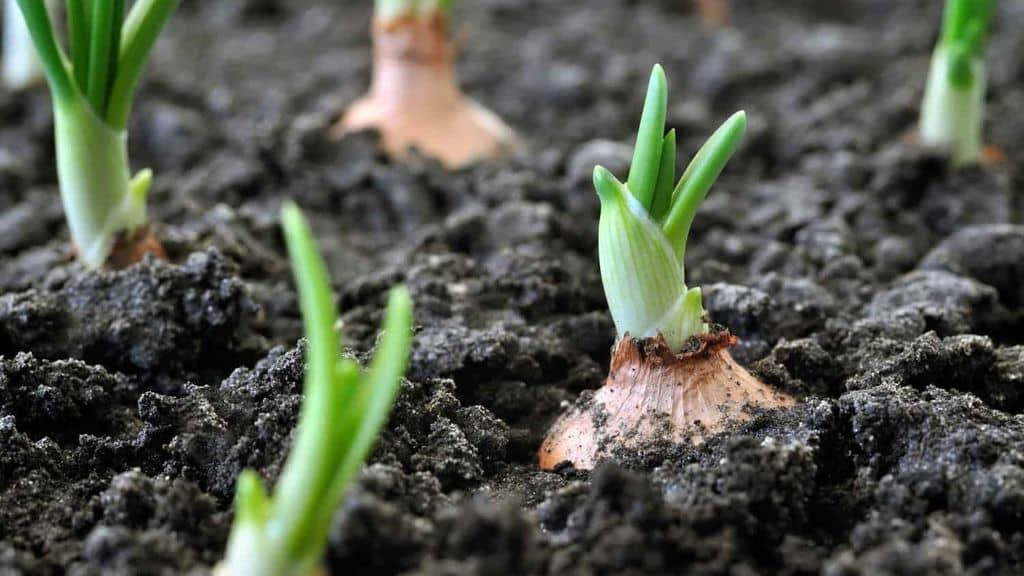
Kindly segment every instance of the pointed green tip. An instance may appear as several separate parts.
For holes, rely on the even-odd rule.
[[[663,223],[662,228],[676,249],[677,254],[680,258],[684,257],[687,236],[696,211],[729,160],[738,148],[745,134],[747,121],[745,111],[738,111],[731,116],[718,128],[701,148],[685,171],[672,197],[671,205]]]
[[[734,134],[737,139],[741,139],[745,134],[747,126],[747,116],[745,110],[740,110],[731,115],[725,124],[727,131]]]
[[[399,326],[404,325],[408,327],[411,323],[412,311],[413,303],[409,291],[403,284],[392,288],[390,292],[388,301],[387,312],[389,319],[396,319]]]
[[[663,139],[664,129],[664,124],[667,107],[668,90],[667,85],[667,78],[663,67],[659,64],[655,64],[652,70],[648,86],[647,101],[644,106],[653,106],[652,110],[661,121],[658,137]]]
[[[304,224],[304,219],[300,209],[294,201],[290,200],[286,200],[282,203],[281,210],[281,221],[282,225],[285,230],[294,230],[297,226],[300,227]]]
[[[236,524],[262,524],[266,518],[269,502],[262,482],[258,475],[252,470],[246,469],[239,476],[236,489]]]
[[[138,202],[144,204],[153,181],[153,172],[149,169],[143,169],[133,177],[129,185],[131,196]]]
[[[306,262],[308,255],[318,255],[310,227],[300,207],[293,200],[286,200],[282,203],[280,218],[289,253],[294,265]]]
[[[650,84],[651,88],[656,85],[665,86],[667,85],[666,75],[664,69],[660,63],[653,64],[651,75]]]
[[[650,210],[657,183],[665,128],[667,104],[667,79],[663,68],[656,64],[652,70],[646,96],[627,182],[629,191],[641,204],[645,209]]]
[[[721,156],[715,162],[720,164],[718,172],[738,148],[744,138],[747,127],[747,117],[745,111],[740,110],[732,115],[717,129],[708,142],[711,145],[707,151],[713,156]],[[704,149],[697,153],[699,157]],[[714,177],[718,178],[716,172]]]
[[[615,176],[609,170],[599,165],[594,167],[593,176],[593,185],[602,203],[609,201],[617,197],[615,187],[621,185]]]

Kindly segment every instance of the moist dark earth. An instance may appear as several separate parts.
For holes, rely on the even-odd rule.
[[[475,0],[460,3],[453,20],[463,87],[517,129],[527,145],[518,157],[450,173],[423,156],[403,166],[380,156],[372,132],[332,143],[324,132],[368,84],[370,2],[326,0],[186,0],[156,52],[131,125],[132,164],[158,173],[149,212],[171,260],[150,260],[121,272],[88,272],[73,261],[55,185],[49,100],[44,88],[0,96],[0,574],[205,574],[220,559],[230,526],[233,485],[242,467],[253,467],[270,484],[280,472],[300,405],[304,347],[297,303],[277,219],[280,203],[292,197],[306,209],[331,268],[349,353],[365,360],[372,351],[389,287],[403,281],[415,297],[417,330],[409,376],[375,454],[336,515],[325,562],[333,574],[854,574],[1024,574],[1024,201],[1024,5],[1002,1],[990,45],[986,138],[1006,157],[995,165],[952,171],[940,157],[914,147],[913,129],[942,3],[935,0],[743,1],[722,30],[704,27],[683,0]],[[710,315],[743,339],[733,354],[758,376],[801,399],[793,409],[763,414],[699,447],[660,445],[623,455],[591,471],[538,471],[534,459],[546,427],[579,392],[602,384],[614,338],[596,264],[597,199],[588,181],[595,162],[624,177],[651,64],[664,63],[670,82],[669,120],[687,157],[733,110],[748,110],[749,135],[697,217],[687,257],[688,282],[704,286]]]

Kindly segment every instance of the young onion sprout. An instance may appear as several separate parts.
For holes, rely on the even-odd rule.
[[[282,221],[299,295],[308,346],[304,398],[294,442],[272,497],[268,497],[258,476],[251,470],[244,471],[237,482],[236,513],[224,561],[218,566],[217,573],[223,576],[303,576],[316,574],[334,514],[347,488],[364,463],[391,411],[410,354],[412,306],[408,293],[402,288],[392,290],[385,316],[383,336],[367,373],[363,374],[354,359],[339,358],[339,338],[335,331],[337,315],[325,266],[307,224],[298,208],[290,203],[283,208]]]
[[[553,468],[565,460],[584,470],[622,450],[634,453],[652,443],[690,441],[697,444],[731,423],[750,419],[753,407],[772,408],[790,405],[794,400],[759,381],[733,359],[727,349],[738,341],[726,329],[710,331],[699,288],[687,288],[683,266],[688,236],[697,210],[744,135],[746,123],[744,112],[736,112],[702,146],[677,182],[675,132],[665,133],[667,94],[665,74],[660,66],[655,66],[650,80],[631,167],[625,184],[599,165],[594,172],[594,184],[600,198],[599,257],[602,278],[609,307],[618,335],[607,378],[602,388],[582,396],[552,426],[537,455],[542,468]]]
[[[697,210],[725,165],[740,144],[746,128],[746,115],[741,111],[732,115],[699,150],[679,180],[675,181],[676,141],[674,130],[664,134],[667,102],[666,78],[662,68],[656,65],[651,76],[630,172],[625,184],[600,165],[594,169],[594,184],[601,202],[601,215],[599,227],[599,256],[602,278],[610,311],[620,337],[628,333],[635,337],[653,337],[660,333],[674,351],[680,350],[691,336],[707,333],[700,288],[687,288],[685,281],[684,258],[690,228]]]
[[[948,151],[955,166],[977,163],[982,159],[984,107],[986,89],[985,48],[990,21],[995,7],[995,0],[946,0],[942,33],[932,56],[926,88],[921,107],[920,136],[923,145]]]
[[[71,234],[81,259],[89,267],[99,267],[108,261],[116,241],[138,235],[146,225],[146,196],[152,180],[152,172],[145,170],[132,177],[129,169],[126,127],[139,80],[151,50],[181,0],[137,0],[126,15],[126,0],[67,0],[70,56],[66,55],[56,39],[49,15],[42,0],[17,0],[38,53],[53,99],[57,164],[61,195]]]

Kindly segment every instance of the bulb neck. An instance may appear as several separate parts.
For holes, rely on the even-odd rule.
[[[456,82],[454,67],[454,49],[449,39],[447,17],[438,12],[427,16],[405,15],[388,20],[375,22],[372,30],[374,47],[373,76],[371,87],[371,94],[376,103],[390,112],[398,113],[409,108],[409,101],[417,102],[417,108],[443,110],[455,105],[462,98]]]

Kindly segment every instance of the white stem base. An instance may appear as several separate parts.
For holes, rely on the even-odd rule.
[[[110,253],[116,235],[121,232],[132,232],[146,223],[145,197],[152,179],[150,171],[143,171],[133,180],[130,175],[127,151],[127,133],[113,129],[96,115],[85,99],[80,97],[67,102],[55,104],[55,134],[58,175],[63,205],[73,240],[77,246],[81,260],[89,267],[97,268],[103,265]]]
[[[948,150],[955,165],[965,165],[979,162],[982,158],[983,144],[982,138],[986,84],[984,61],[976,60],[971,63],[972,84],[961,88],[953,85],[950,76],[950,58],[945,48],[939,45],[932,57],[926,89],[921,108],[920,136],[923,146]]]

